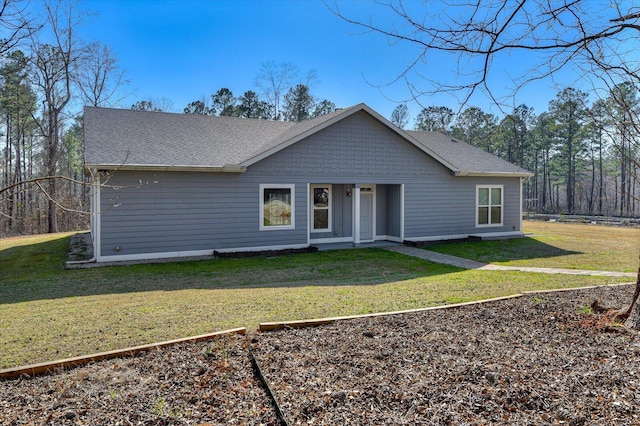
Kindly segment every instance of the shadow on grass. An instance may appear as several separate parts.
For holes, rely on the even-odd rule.
[[[425,247],[426,249],[441,253],[448,254],[487,263],[507,262],[516,260],[535,259],[540,259],[556,257],[579,254],[585,254],[582,252],[566,250],[544,243],[532,238],[525,237],[516,239],[454,243],[444,243]]]
[[[159,291],[175,291],[191,289],[238,289],[324,286],[371,285],[460,272],[460,268],[435,263],[376,248],[335,250],[268,258],[222,259],[153,264],[145,264],[72,270],[65,270],[63,266],[69,242],[69,236],[44,242],[12,247],[0,251],[0,304],[18,303],[39,300],[50,300],[72,297]]]

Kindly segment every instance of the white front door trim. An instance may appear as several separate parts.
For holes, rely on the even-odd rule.
[[[360,219],[359,221],[360,213],[360,184],[355,184],[353,191],[353,215],[352,219],[353,221],[353,242],[357,244],[360,240]]]
[[[367,242],[371,242],[375,241],[376,233],[376,184],[362,184],[358,186],[357,197],[357,204],[358,210],[355,215],[357,226],[357,238],[356,243]],[[371,197],[371,201],[370,206],[371,210],[370,218],[371,222],[370,226],[371,228],[368,233],[371,238],[363,239],[362,225],[361,220],[362,206],[361,199],[362,195]]]

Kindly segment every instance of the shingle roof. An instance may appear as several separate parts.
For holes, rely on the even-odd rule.
[[[432,151],[449,162],[453,168],[456,175],[461,175],[514,174],[526,176],[532,175],[530,172],[504,160],[483,150],[439,132],[411,131],[404,131],[410,136],[414,138],[419,144]]]
[[[275,138],[296,123],[223,117],[213,117],[196,115],[86,107],[84,114],[85,140],[85,162],[88,167],[92,165],[129,166],[206,167],[213,168],[239,164],[252,153],[258,153],[265,142]]]
[[[86,107],[84,114],[85,142],[85,167],[93,168],[158,169],[227,171],[238,171],[318,131],[359,111],[365,111],[458,175],[471,174],[506,174],[528,176],[529,172],[463,142],[455,141],[442,133],[402,131],[365,105],[361,104],[300,123],[220,117],[102,108]]]

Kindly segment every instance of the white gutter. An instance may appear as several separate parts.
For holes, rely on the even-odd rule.
[[[246,171],[246,167],[234,164],[226,164],[222,167],[218,167],[198,165],[159,165],[137,164],[97,164],[85,163],[85,169],[136,171],[174,171],[197,172],[230,173],[243,173]]]
[[[456,171],[453,176],[466,177],[512,177],[529,178],[535,175],[533,173],[523,172],[525,173],[517,172],[483,172],[461,171]]]

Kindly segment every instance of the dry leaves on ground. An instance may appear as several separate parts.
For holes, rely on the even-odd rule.
[[[246,337],[238,336],[156,350],[133,357],[100,362],[85,367],[35,378],[0,381],[0,424],[119,424],[123,425],[180,424],[279,424],[275,411],[251,367],[249,351],[251,347],[290,424],[353,425],[388,424],[462,425],[501,424],[552,424],[583,425],[640,424],[640,340],[637,335],[608,325],[604,313],[590,312],[589,307],[595,298],[607,306],[624,306],[630,299],[633,287],[623,286],[534,295],[451,309],[351,320],[315,328],[282,330]]]

